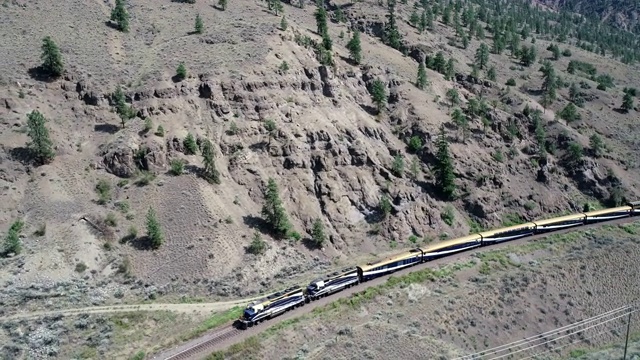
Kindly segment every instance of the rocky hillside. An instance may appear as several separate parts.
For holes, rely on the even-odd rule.
[[[409,22],[415,3],[397,3],[395,17],[402,43],[399,51],[384,44],[387,5],[371,1],[328,3],[328,34],[333,40],[333,65],[322,65],[313,46],[321,42],[314,17],[317,6],[283,6],[287,27],[263,2],[233,0],[224,11],[201,0],[195,4],[134,0],[127,2],[131,30],[126,34],[106,25],[113,4],[101,1],[80,2],[10,1],[0,14],[3,52],[0,94],[0,171],[3,190],[0,217],[3,233],[16,218],[24,221],[22,253],[4,260],[0,275],[15,287],[82,277],[90,283],[127,281],[125,275],[136,277],[145,287],[156,286],[161,294],[241,295],[272,288],[305,272],[319,273],[368,256],[466,234],[487,227],[582,210],[583,206],[615,204],[639,196],[638,112],[620,110],[624,88],[640,86],[637,67],[566,44],[560,44],[566,55],[551,62],[562,80],[555,101],[543,108],[542,79],[537,60],[549,59],[550,35],[529,34],[521,42],[538,50],[535,64],[524,66],[508,49],[490,55],[480,75],[472,74],[475,55],[482,43],[491,44],[489,34],[471,37],[463,47],[454,27],[441,21],[448,8],[441,6],[431,29],[420,34]],[[283,205],[297,235],[286,241],[272,236],[261,214],[268,178],[276,180]],[[56,154],[52,162],[38,167],[28,156],[27,114],[36,109],[45,116]],[[444,124],[457,187],[454,199],[445,199],[436,185],[438,132]],[[44,79],[39,74],[41,38],[49,35],[59,44],[66,70],[59,79]],[[211,140],[221,183],[211,183],[200,177],[204,164],[199,148],[192,154],[183,141],[190,133],[199,145]],[[145,233],[148,209],[156,211],[166,241],[157,249],[150,248]],[[602,88],[600,77],[566,72],[571,60],[594,65],[598,75],[608,74],[615,85]],[[113,94],[120,85],[134,114],[122,128]],[[354,65],[346,47],[356,28],[361,31],[363,64]],[[328,238],[320,249],[310,241],[314,220],[320,219]],[[427,59],[429,84],[423,91],[415,85],[418,62]],[[579,118],[564,116],[569,99],[576,100],[570,84],[579,85]],[[370,95],[377,80],[383,83],[386,101],[379,112]],[[256,233],[268,244],[262,256],[246,253]],[[449,80],[436,66],[439,51],[444,59],[453,59],[454,68]],[[192,33],[196,13],[203,17],[204,34]],[[176,67],[183,62],[189,74],[183,79],[176,76]],[[177,159],[184,163],[182,173],[173,169]],[[477,26],[490,28],[485,17]],[[451,120],[456,110],[464,119]],[[486,75],[491,67],[496,77]]]
[[[557,9],[561,9],[570,12],[598,19],[605,23],[611,24],[622,29],[636,33],[640,33],[640,4],[634,0],[609,1],[603,0],[590,0],[586,1],[582,0],[543,0],[542,3],[549,5]]]

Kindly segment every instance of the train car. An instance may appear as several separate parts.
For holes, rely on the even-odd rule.
[[[570,215],[553,218],[542,220],[536,220],[532,222],[535,224],[535,232],[536,234],[554,231],[575,226],[585,225],[586,219],[586,214],[574,214]]]
[[[306,295],[308,300],[312,301],[324,296],[328,295],[359,283],[358,271],[356,267],[352,267],[331,274],[324,278],[317,279],[313,281],[307,286]]]
[[[369,263],[366,265],[357,266],[358,276],[361,282],[363,282],[376,277],[391,273],[400,269],[408,267],[416,264],[422,262],[422,253],[421,249],[417,248],[409,251],[381,261],[374,263]]]
[[[633,202],[628,202],[630,203],[626,204],[632,208],[631,213],[632,216],[636,216],[640,215],[640,201],[637,201]]]
[[[586,223],[593,223],[627,217],[631,215],[632,207],[630,206],[623,206],[614,208],[595,211],[587,212],[583,213],[586,217]]]
[[[241,327],[245,328],[249,327],[276,316],[286,311],[305,304],[305,298],[302,287],[296,286],[268,296],[248,304],[239,320]]]
[[[531,222],[526,223],[517,225],[479,233],[482,238],[482,245],[488,245],[501,242],[513,240],[534,234],[535,228],[535,224]]]
[[[471,235],[434,244],[425,248],[421,248],[423,255],[423,261],[427,261],[459,252],[478,247],[482,245],[482,237],[478,234]]]

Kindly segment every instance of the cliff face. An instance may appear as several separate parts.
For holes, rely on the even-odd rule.
[[[609,0],[540,0],[536,2],[542,3],[557,10],[564,10],[600,20],[604,23],[608,23],[621,29],[639,34],[640,32],[640,5],[637,1],[633,0],[607,1]]]

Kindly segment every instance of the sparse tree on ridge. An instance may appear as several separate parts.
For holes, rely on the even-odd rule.
[[[483,43],[482,43],[478,49],[477,50],[475,56],[475,62],[477,66],[481,69],[483,69],[488,65],[489,57],[489,49],[487,45]]]
[[[419,64],[417,76],[416,85],[419,89],[424,90],[428,83],[426,69],[424,62],[425,61],[421,61]]]
[[[634,104],[633,103],[633,98],[630,92],[626,92],[623,97],[622,108],[624,110],[627,112],[628,112],[632,109],[633,109]]]
[[[159,248],[164,241],[164,236],[155,212],[150,206],[146,216],[147,235],[151,244],[153,248]]]
[[[324,231],[324,227],[322,221],[318,218],[314,220],[312,229],[311,233],[313,242],[315,243],[317,247],[322,247],[323,244],[326,240],[326,236]]]
[[[319,6],[315,13],[315,17],[317,26],[317,32],[320,36],[321,35],[328,31],[327,22],[327,13],[324,7],[325,6]]]
[[[28,146],[32,154],[37,159],[38,163],[43,165],[51,161],[54,157],[53,145],[50,139],[48,130],[45,124],[47,120],[45,118],[41,113],[35,110],[28,114],[28,119],[27,123],[28,131],[28,136],[32,139]]]
[[[456,187],[455,184],[455,177],[453,165],[449,152],[444,126],[443,124],[440,128],[440,132],[438,137],[437,144],[436,163],[434,167],[434,173],[436,180],[436,186],[441,193],[448,199],[452,199],[454,195]]]
[[[353,36],[347,45],[347,49],[349,50],[350,56],[354,63],[360,64],[362,60],[362,53],[360,37],[360,33],[357,29],[353,31]]]
[[[125,33],[129,31],[129,15],[124,5],[124,0],[116,0],[115,6],[111,14],[111,21],[116,22],[118,30],[125,32]]]
[[[211,142],[207,139],[204,139],[202,146],[202,152],[204,168],[203,171],[203,178],[211,183],[220,184],[221,182],[220,178],[220,174],[215,165],[213,146]]]
[[[263,205],[261,213],[265,221],[277,235],[283,237],[287,235],[291,229],[291,225],[279,195],[277,184],[273,178],[269,178],[266,190],[264,196],[265,203]]]
[[[43,43],[41,47],[42,51],[41,58],[43,62],[42,69],[48,73],[52,76],[57,77],[62,75],[64,68],[61,54],[58,47],[49,35],[42,39]]]
[[[204,30],[204,27],[202,19],[199,13],[196,15],[195,24],[195,33],[202,34]]]
[[[386,105],[387,97],[384,84],[380,79],[375,79],[372,85],[371,93],[372,99],[376,106],[378,112],[383,112],[384,108],[385,103]]]

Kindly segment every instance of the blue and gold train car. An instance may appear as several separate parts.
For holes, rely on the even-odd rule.
[[[408,267],[416,264],[422,262],[422,253],[421,249],[417,248],[409,251],[375,263],[369,263],[365,265],[357,266],[358,275],[361,281],[365,281],[376,277],[391,273],[400,269]]]
[[[302,287],[295,286],[273,294],[252,302],[245,309],[239,320],[241,327],[244,328],[249,327],[281,314],[286,311],[305,304],[305,296]]]
[[[586,217],[586,222],[587,224],[599,222],[604,221],[608,221],[612,220],[631,216],[632,206],[623,206],[619,207],[601,210],[586,212],[584,214]]]
[[[561,229],[577,226],[584,225],[586,221],[586,214],[574,214],[570,215],[547,219],[541,220],[534,220],[533,222],[535,225],[535,230],[536,234],[560,230]]]
[[[532,221],[527,223],[521,224],[484,232],[478,233],[482,238],[482,245],[488,245],[513,240],[534,234],[535,229],[535,225]]]
[[[446,241],[431,245],[425,248],[421,248],[423,255],[423,261],[427,261],[459,252],[478,247],[482,245],[482,237],[478,234],[474,234],[468,236]]]
[[[358,271],[356,267],[352,267],[333,273],[326,277],[314,280],[307,286],[306,293],[307,298],[310,302],[319,298],[358,284],[359,282]]]

